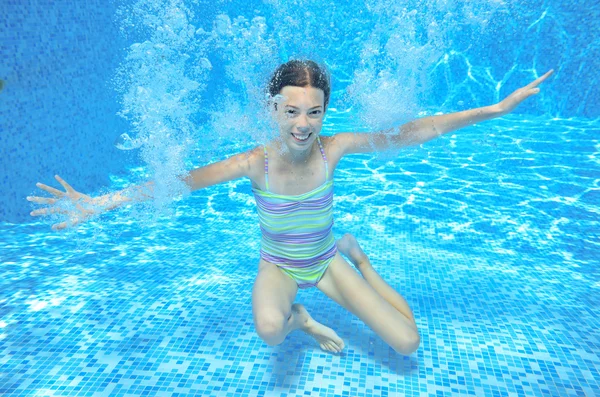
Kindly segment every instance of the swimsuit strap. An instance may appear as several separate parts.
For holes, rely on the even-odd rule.
[[[318,146],[319,144],[320,151],[324,160],[325,166],[325,171],[326,181],[328,181],[328,161],[326,156],[319,136],[317,136]],[[262,148],[264,148],[265,168],[265,183],[267,193],[269,191],[268,176],[268,157],[266,145]]]
[[[317,136],[317,139],[321,153],[325,163],[326,179],[327,182],[328,180],[328,161],[326,156],[322,145],[320,140],[320,136]]]
[[[265,144],[264,148],[265,166],[265,181],[266,189],[267,193],[269,191],[268,178],[268,158],[266,146]]]

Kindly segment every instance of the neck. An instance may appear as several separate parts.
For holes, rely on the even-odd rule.
[[[278,141],[278,149],[281,154],[282,159],[286,162],[293,165],[300,164],[305,164],[311,157],[315,148],[318,144],[315,139],[312,145],[304,150],[294,150],[287,147],[282,147],[282,143]]]

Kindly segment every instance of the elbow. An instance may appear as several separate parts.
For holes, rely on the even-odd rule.
[[[434,123],[432,120],[423,121],[427,119],[416,120],[402,126],[398,134],[394,138],[394,144],[396,147],[409,146],[418,146],[436,138],[442,135],[443,133]]]

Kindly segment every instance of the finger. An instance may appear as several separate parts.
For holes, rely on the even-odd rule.
[[[52,230],[60,230],[65,229],[68,225],[66,221],[64,222],[52,225]]]
[[[30,213],[31,216],[44,216],[46,215],[58,213],[66,214],[70,213],[68,211],[57,207],[50,207],[46,208],[43,208],[32,211]]]
[[[30,214],[32,216],[41,216],[48,215],[50,212],[51,214],[51,209],[47,208],[41,208],[43,209],[39,209],[31,211]]]
[[[54,195],[59,197],[63,197],[65,193],[54,188],[41,183],[37,183],[36,186],[43,190],[44,190]]]
[[[73,192],[74,190],[69,184],[57,175],[55,175],[55,177],[60,184],[65,188],[67,192]]]
[[[26,200],[40,204],[54,204],[59,200],[52,198],[32,196],[29,196],[25,198],[28,199]]]
[[[95,207],[88,204],[82,205],[78,203],[76,203],[76,208],[83,214],[89,215],[93,215],[95,212]]]
[[[549,77],[554,71],[552,68],[551,70],[547,72],[542,76],[525,87],[527,88],[532,88],[536,87]]]

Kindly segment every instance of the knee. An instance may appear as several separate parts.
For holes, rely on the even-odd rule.
[[[285,338],[285,334],[284,334],[286,318],[282,313],[272,313],[264,312],[255,316],[254,320],[256,331],[259,336],[267,345],[272,346],[280,344]]]
[[[392,347],[397,353],[408,356],[417,351],[421,343],[421,339],[419,333],[415,331],[415,332],[405,337],[397,343],[395,343]]]

